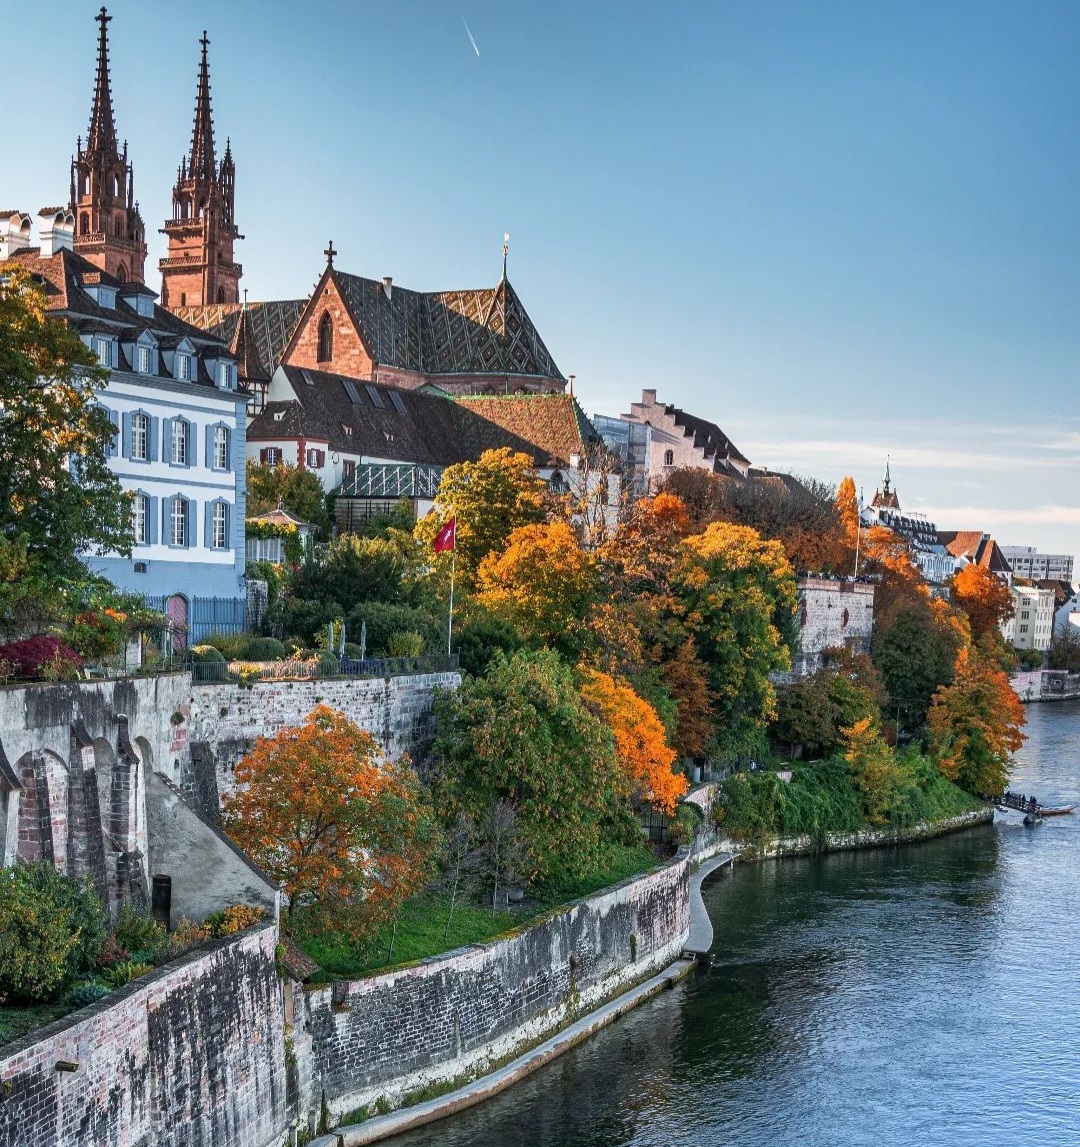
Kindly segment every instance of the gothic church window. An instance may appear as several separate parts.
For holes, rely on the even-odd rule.
[[[332,321],[328,312],[324,312],[319,322],[318,333],[317,362],[332,362],[333,354],[333,336]]]

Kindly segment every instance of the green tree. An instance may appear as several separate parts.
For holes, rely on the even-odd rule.
[[[456,693],[442,695],[436,702],[437,727],[436,754],[442,764],[436,783],[444,818],[449,820],[464,810],[479,824],[493,805],[505,800],[517,813],[520,837],[528,856],[523,877],[558,883],[580,879],[599,863],[605,842],[632,840],[634,827],[630,814],[631,783],[617,762],[613,735],[582,700],[574,674],[553,651],[519,651],[509,658],[499,653],[490,664],[485,678],[468,678]]]
[[[794,574],[781,543],[765,540],[752,528],[724,523],[713,523],[701,534],[686,538],[681,545],[681,560],[673,579],[700,655],[709,670],[713,712],[717,722],[720,751],[728,755],[742,753],[775,714],[775,691],[768,675],[789,668],[796,602]]]
[[[898,715],[903,726],[915,730],[924,724],[932,697],[938,688],[952,680],[959,639],[955,631],[937,625],[928,609],[917,607],[902,607],[896,614],[891,626],[878,638],[872,658],[880,673],[889,697],[889,711]]]
[[[322,484],[313,472],[287,463],[281,463],[271,466],[247,460],[247,515],[254,516],[276,509],[280,505],[292,515],[318,527],[324,534],[329,530],[330,520]]]
[[[460,588],[471,590],[479,564],[487,554],[504,550],[509,535],[517,528],[540,523],[544,518],[544,484],[534,473],[532,461],[528,455],[503,448],[484,452],[477,461],[450,466],[443,473],[433,509],[416,524],[415,535],[430,555],[432,542],[451,517],[456,518],[456,578]],[[433,558],[433,565],[445,578],[449,577],[451,553],[445,552]]]
[[[47,315],[45,290],[22,267],[6,263],[0,294],[0,536],[25,545],[28,557],[48,577],[76,574],[78,554],[112,551],[129,555],[132,541],[130,500],[109,468],[105,454],[116,430],[98,399],[109,377],[71,328]]]
[[[863,812],[869,824],[880,825],[887,821],[897,797],[900,774],[893,751],[882,739],[878,723],[874,717],[864,717],[842,731],[844,756],[850,768],[855,786],[860,794]]]

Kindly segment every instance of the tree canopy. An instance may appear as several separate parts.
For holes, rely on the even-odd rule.
[[[6,263],[0,295],[0,535],[10,543],[22,543],[34,566],[54,575],[76,575],[79,553],[130,552],[132,541],[131,503],[106,461],[117,430],[97,398],[109,379],[91,352],[70,328],[48,315],[44,290],[23,267]]]
[[[249,459],[247,463],[247,515],[254,516],[276,509],[279,505],[294,516],[317,527],[325,532],[330,525],[325,493],[318,477],[312,471],[284,462],[273,465],[260,464]]]

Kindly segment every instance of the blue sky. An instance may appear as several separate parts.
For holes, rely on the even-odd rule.
[[[354,2],[223,4],[119,0],[110,5],[113,87],[118,129],[128,141],[155,264],[176,166],[189,141],[200,33],[208,29],[217,136],[233,136],[244,283],[252,298],[303,297],[321,272],[326,241],[332,235],[341,268],[425,290],[484,285],[498,278],[503,230],[511,232],[510,277],[588,411],[619,414],[645,388],[721,425],[754,462],[835,480],[849,471],[870,496],[888,452],[904,507],[931,513],[942,527],[985,528],[1001,541],[1075,553],[1080,547],[1080,412],[1073,394],[1080,355],[1080,147],[1080,4],[959,0],[897,4],[747,0],[706,4]],[[87,125],[94,70],[96,3],[57,0],[19,9],[20,50],[6,53],[7,92],[26,92],[25,115],[8,115],[0,187],[4,206],[33,210],[66,194],[68,154]]]

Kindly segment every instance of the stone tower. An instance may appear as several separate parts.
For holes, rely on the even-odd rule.
[[[97,72],[90,125],[85,148],[80,137],[71,166],[70,199],[76,218],[74,250],[103,270],[123,281],[143,282],[146,253],[145,230],[133,192],[133,170],[128,158],[126,141],[120,152],[113,114],[110,82],[107,25],[111,18],[103,6],[96,17],[99,24]]]
[[[229,141],[220,165],[216,163],[207,52],[209,40],[203,32],[193,131],[189,155],[182,160],[173,191],[173,215],[161,231],[168,237],[168,255],[159,262],[162,275],[162,306],[175,307],[238,303],[242,267],[234,261],[234,241],[241,237],[234,222],[235,168]]]

